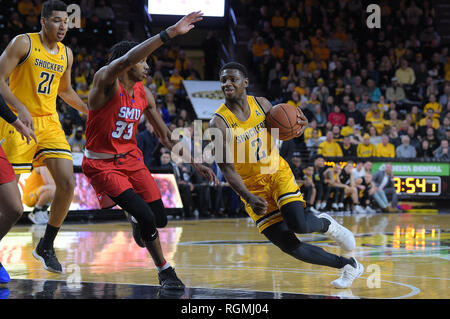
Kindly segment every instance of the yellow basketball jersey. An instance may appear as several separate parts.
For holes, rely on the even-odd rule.
[[[228,108],[224,103],[214,113],[225,121],[228,127],[227,133],[232,137],[232,142],[228,147],[231,151],[236,171],[242,178],[246,184],[258,175],[271,174],[275,172],[279,167],[279,161],[283,159],[280,157],[274,140],[266,128],[266,116],[263,109],[253,96],[246,96],[250,110],[250,117],[245,121],[239,120]]]
[[[68,64],[68,59],[67,48],[60,42],[56,43],[60,51],[56,54],[50,54],[44,47],[38,33],[27,33],[31,44],[27,55],[12,72],[9,78],[9,86],[12,92],[27,108],[30,113],[33,117],[53,115],[56,111],[56,101],[60,80],[67,68]]]

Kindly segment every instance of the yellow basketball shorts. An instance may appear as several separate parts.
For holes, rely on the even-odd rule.
[[[306,205],[299,187],[295,180],[293,173],[289,167],[280,168],[276,173],[272,174],[258,175],[251,178],[251,181],[244,180],[244,182],[251,193],[264,199],[265,199],[268,204],[266,214],[262,215],[255,214],[250,205],[242,199],[245,205],[245,209],[248,214],[254,221],[259,230],[260,233],[270,226],[283,220],[280,210],[280,208],[290,202],[301,201],[305,207]]]
[[[0,118],[0,140],[4,138],[3,148],[16,174],[29,173],[33,167],[45,166],[44,159],[51,158],[60,158],[72,160],[71,150],[61,126],[57,112],[53,115],[34,118],[35,133],[37,138],[37,143],[32,139],[29,145],[15,129],[4,120]]]
[[[39,198],[41,190],[43,186],[40,186],[34,190],[27,193],[24,193],[22,199],[23,203],[29,207],[34,207]]]

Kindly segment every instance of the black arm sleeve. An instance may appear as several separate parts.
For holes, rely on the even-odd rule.
[[[0,117],[1,117],[7,121],[8,123],[12,123],[16,121],[17,117],[11,110],[1,95],[0,96]]]

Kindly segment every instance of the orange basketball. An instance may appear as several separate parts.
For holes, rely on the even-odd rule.
[[[279,139],[285,141],[289,140],[296,137],[298,131],[302,128],[301,124],[297,123],[298,119],[297,114],[303,114],[300,109],[289,104],[278,104],[272,108],[266,116],[266,125],[269,132],[271,128],[279,128]]]

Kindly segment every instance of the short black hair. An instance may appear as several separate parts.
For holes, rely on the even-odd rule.
[[[42,4],[41,17],[46,18],[52,17],[51,16],[53,11],[67,11],[67,4],[62,1],[58,0],[51,0],[47,1]]]
[[[229,62],[222,66],[219,72],[219,76],[221,74],[223,70],[228,69],[236,69],[240,71],[243,75],[245,79],[246,78],[248,77],[248,73],[246,67],[243,65],[237,62]]]
[[[139,43],[135,41],[121,41],[113,46],[109,51],[108,58],[108,64],[124,55],[134,47],[138,45]]]

